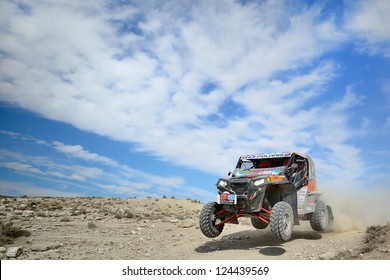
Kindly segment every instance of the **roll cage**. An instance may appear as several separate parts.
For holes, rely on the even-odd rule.
[[[301,154],[295,153],[284,153],[280,154],[269,154],[249,155],[241,156],[238,161],[235,168],[234,172],[232,173],[232,177],[236,177],[239,171],[246,170],[250,171],[260,169],[274,169],[276,174],[278,172],[281,174],[285,175],[288,180],[293,183],[296,189],[300,189],[308,184],[309,172],[310,170],[314,170],[314,168],[310,168],[310,164],[311,160],[306,156]]]

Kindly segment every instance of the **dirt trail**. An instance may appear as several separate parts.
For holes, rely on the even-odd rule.
[[[219,238],[210,239],[203,236],[199,229],[197,217],[203,205],[195,201],[170,198],[121,199],[107,198],[54,198],[32,197],[0,197],[0,218],[3,223],[12,221],[13,226],[31,232],[31,236],[23,236],[15,239],[13,244],[1,244],[4,248],[0,254],[1,259],[7,259],[6,251],[11,247],[22,247],[21,252],[16,259],[70,259],[74,260],[117,259],[245,259],[330,259],[334,258],[361,259],[390,259],[390,225],[376,228],[373,235],[368,239],[364,229],[351,228],[338,231],[319,233],[313,231],[307,221],[294,228],[293,238],[287,242],[276,241],[271,234],[269,229],[257,230],[252,227],[249,220],[242,219],[242,225],[227,225]]]

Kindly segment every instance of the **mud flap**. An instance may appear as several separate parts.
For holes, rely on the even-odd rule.
[[[281,185],[281,194],[284,198],[283,200],[289,203],[292,208],[294,216],[294,225],[300,225],[298,214],[298,209],[297,194],[297,190],[294,185],[290,182],[287,182]]]
[[[333,227],[334,220],[334,216],[332,210],[332,208],[328,205],[327,204],[328,216],[328,227],[331,228]]]
[[[294,225],[300,225],[298,214],[297,203],[297,192],[294,192],[294,193],[288,196],[284,199],[287,203],[289,203],[292,208],[294,216]]]

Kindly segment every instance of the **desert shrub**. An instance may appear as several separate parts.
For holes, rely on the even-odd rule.
[[[21,229],[18,227],[13,226],[13,225],[12,221],[4,222],[5,221],[0,221],[0,245],[2,245],[13,242],[13,239],[23,236],[30,236],[31,234],[29,231]]]
[[[39,217],[47,217],[48,216],[46,212],[40,211],[39,212],[38,211],[36,215]]]
[[[89,229],[95,229],[97,227],[95,223],[91,222],[88,222],[88,225],[87,225]]]
[[[115,218],[120,219],[126,218],[131,219],[137,218],[136,217],[136,215],[129,210],[126,210],[122,212],[118,212],[114,214]]]
[[[387,224],[383,226],[381,225],[374,225],[367,227],[366,232],[364,239],[364,243],[365,245],[362,250],[362,253],[366,253],[370,252],[379,247],[384,243],[390,234],[390,224]]]
[[[105,216],[107,216],[111,214],[113,214],[111,210],[105,207],[101,207],[103,208],[98,208],[100,209],[100,213],[101,213]]]
[[[85,208],[82,208],[78,209],[77,207],[73,207],[75,208],[72,208],[71,212],[71,216],[77,216],[82,214],[86,214],[87,212]]]
[[[55,200],[53,201],[49,201],[45,204],[47,205],[43,204],[42,206],[48,210],[52,211],[61,210],[63,209],[63,201]],[[44,207],[45,206],[47,207]]]
[[[128,210],[124,212],[123,215],[124,218],[132,219],[135,218],[136,215]]]

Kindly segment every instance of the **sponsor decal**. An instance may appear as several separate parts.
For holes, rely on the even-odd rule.
[[[219,197],[220,203],[225,204],[235,204],[236,202],[236,198],[235,194],[231,194],[226,192],[219,195]]]
[[[260,154],[246,155],[241,156],[241,159],[254,159],[269,158],[286,157],[290,157],[291,155],[291,153],[264,153]]]
[[[304,205],[307,193],[307,189],[305,188],[303,188],[299,190],[297,194],[298,194],[298,209],[302,209]]]
[[[309,182],[308,187],[308,192],[315,192],[316,190],[316,184],[314,180],[313,180]]]
[[[239,170],[241,171],[237,172],[237,176],[242,176],[247,174],[250,173],[250,170],[246,169],[244,170]]]
[[[260,170],[258,173],[261,175],[272,175],[273,173],[273,171],[267,170]]]

